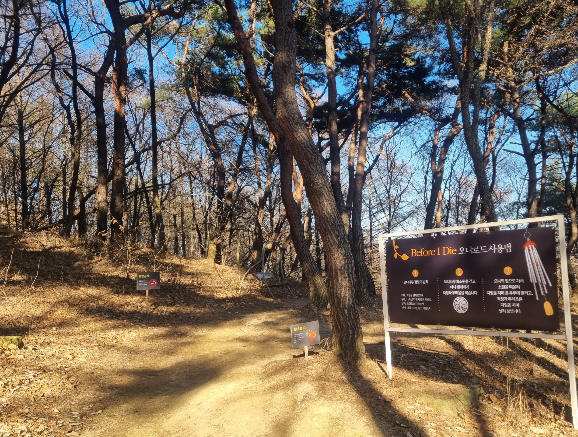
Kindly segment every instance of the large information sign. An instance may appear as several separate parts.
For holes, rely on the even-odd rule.
[[[449,228],[408,231],[380,235],[379,242],[387,373],[392,380],[392,362],[391,333],[411,333],[445,335],[493,336],[566,340],[571,404],[574,429],[578,429],[578,394],[576,379],[568,272],[568,261],[566,251],[564,215],[557,215]],[[558,302],[558,288],[561,284],[563,303],[563,326],[561,326]],[[525,229],[483,232],[481,226],[487,230],[521,226]],[[486,329],[456,329],[451,326],[490,328]],[[529,224],[539,222],[543,226],[534,228]],[[561,271],[558,283],[557,267]],[[556,332],[526,332],[522,330]],[[425,327],[403,325],[431,325]],[[395,322],[399,326],[392,326],[390,322]],[[439,324],[447,326],[434,327]]]
[[[470,233],[391,239],[386,242],[387,302],[391,322],[407,324],[446,325],[456,326],[555,331],[559,329],[556,265],[556,248],[555,231],[551,228],[531,228],[525,229],[478,233]]]

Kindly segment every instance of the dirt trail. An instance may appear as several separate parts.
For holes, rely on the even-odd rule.
[[[87,437],[100,436],[124,436],[141,437],[164,436],[300,436],[309,435],[372,436],[382,435],[375,425],[365,418],[370,414],[358,405],[345,402],[333,402],[320,396],[316,368],[325,350],[316,349],[306,364],[301,349],[290,349],[288,325],[296,322],[294,311],[287,309],[302,306],[307,302],[293,301],[276,311],[247,315],[238,319],[202,329],[191,329],[170,340],[173,349],[169,351],[155,343],[154,336],[148,344],[148,350],[141,350],[133,357],[137,363],[142,360],[136,369],[117,369],[109,375],[111,384],[115,384],[119,394],[116,404],[106,408],[82,435]]]
[[[562,436],[578,435],[571,428],[565,346],[561,341],[414,335],[393,337],[394,379],[389,381],[383,367],[383,314],[379,306],[360,309],[367,360],[361,368],[345,368],[330,350],[329,310],[317,312],[307,305],[306,290],[296,282],[291,285],[298,298],[278,287],[275,301],[252,280],[238,293],[239,271],[200,260],[187,260],[171,257],[160,260],[151,252],[135,253],[130,265],[92,253],[81,243],[75,246],[57,237],[32,234],[25,238],[0,233],[0,275],[9,277],[0,294],[0,335],[23,335],[24,349],[0,349],[0,437],[251,437],[268,436],[293,437],[418,437],[477,436],[481,437]],[[322,347],[314,347],[306,364],[302,350],[290,348],[289,325],[319,319]],[[134,272],[161,270],[162,291],[152,293],[148,313],[142,292],[135,292]],[[471,385],[485,390],[472,406],[463,403]]]

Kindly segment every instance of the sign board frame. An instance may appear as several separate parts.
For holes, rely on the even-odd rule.
[[[384,322],[386,362],[388,378],[392,380],[391,332],[452,335],[493,336],[533,338],[566,340],[573,425],[574,429],[578,429],[578,402],[572,333],[570,298],[568,279],[568,260],[566,254],[564,215],[550,216],[498,222],[414,231],[405,231],[379,235],[379,244]],[[400,327],[391,326],[389,315],[387,281],[385,257],[386,253],[386,241],[394,238],[453,232],[464,232],[469,230],[510,227],[537,222],[556,222],[558,229],[558,245],[560,256],[560,269],[563,299],[564,320],[558,333],[535,333],[488,330],[462,329],[447,329]]]

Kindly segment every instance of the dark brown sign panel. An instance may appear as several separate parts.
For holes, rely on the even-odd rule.
[[[294,325],[290,326],[292,345],[293,348],[297,348],[311,345],[320,344],[319,321],[313,321]]]
[[[413,238],[391,239],[386,243],[386,259],[388,308],[391,322],[408,324],[447,325],[455,326],[554,331],[559,329],[555,241],[555,231],[550,228],[532,228],[527,229]]]
[[[151,289],[156,290],[160,289],[160,272],[137,272],[137,290],[147,290]]]

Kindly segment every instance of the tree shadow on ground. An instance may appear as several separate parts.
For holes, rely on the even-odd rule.
[[[405,345],[394,341],[392,344],[392,355],[395,361],[395,366],[413,373],[418,376],[426,377],[432,380],[449,384],[461,384],[467,386],[472,385],[475,381],[475,377],[468,368],[461,363],[459,359],[450,354],[436,351],[431,351]],[[384,343],[366,344],[366,351],[372,359],[381,361],[384,356]],[[479,428],[479,433],[484,437],[492,437],[494,434],[490,428],[486,419],[482,416],[476,415]],[[385,377],[387,371],[380,365]]]
[[[343,370],[346,375],[349,382],[363,401],[370,412],[376,425],[384,437],[402,435],[407,435],[408,431],[413,435],[425,435],[423,429],[416,423],[412,421],[406,416],[392,406],[370,380],[366,379],[363,374],[363,370],[358,365],[349,366],[343,365]]]
[[[569,405],[561,402],[545,394],[551,391],[561,393],[568,391],[568,384],[558,380],[548,379],[529,381],[512,378],[492,365],[495,359],[488,355],[473,352],[467,349],[459,342],[447,337],[440,337],[457,352],[466,366],[465,361],[469,362],[467,366],[476,368],[475,374],[479,375],[487,393],[496,393],[500,398],[508,400],[512,382],[518,391],[522,390],[531,401],[539,404],[550,405],[554,414],[559,415],[571,423],[571,409]],[[531,359],[548,371],[558,375],[565,373],[566,381],[568,381],[568,374],[547,360],[534,356],[509,339],[508,348],[520,359]],[[495,337],[490,337],[493,341],[502,346],[501,340]],[[514,356],[508,359],[514,363]]]

